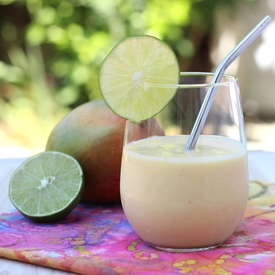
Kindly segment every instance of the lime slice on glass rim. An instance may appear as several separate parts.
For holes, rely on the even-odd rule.
[[[83,187],[83,172],[78,162],[73,158],[66,154],[58,152],[49,151],[41,153],[29,158],[18,167],[13,174],[10,180],[9,187],[9,197],[12,203],[18,211],[31,220],[42,222],[51,222],[59,220],[66,217],[75,207],[78,203],[80,199]]]
[[[151,36],[134,36],[126,39],[118,44],[110,53],[103,62],[100,73],[100,86],[102,95],[107,104],[112,110],[116,114],[133,122],[139,123],[143,120],[151,118],[160,112],[169,102],[175,94],[179,80],[180,71],[177,59],[173,51],[167,44],[156,38]]]

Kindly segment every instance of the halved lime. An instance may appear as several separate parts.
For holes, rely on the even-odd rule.
[[[72,211],[79,201],[83,187],[83,174],[82,169],[78,162],[69,155],[59,152],[47,151],[29,158],[17,168],[10,179],[9,188],[9,196],[12,203],[23,215],[34,221],[49,222],[59,220],[67,216]]]
[[[102,95],[108,105],[116,114],[133,122],[139,123],[141,121],[152,117],[159,113],[168,103],[174,95],[176,91],[176,85],[179,81],[179,67],[177,59],[172,49],[167,44],[156,38],[151,36],[137,36],[128,38],[117,45],[110,53],[103,62],[100,73],[100,86]]]

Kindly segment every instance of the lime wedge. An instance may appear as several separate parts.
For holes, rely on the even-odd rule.
[[[117,45],[110,53],[103,62],[100,73],[100,86],[102,95],[108,105],[114,113],[133,122],[139,123],[141,121],[152,117],[159,113],[168,103],[174,95],[176,91],[176,85],[179,81],[179,67],[177,59],[173,51],[168,45],[156,38],[151,36],[137,36],[128,38]],[[164,83],[166,87],[160,87]]]
[[[16,169],[11,178],[9,186],[9,197],[13,205],[25,216],[34,221],[47,222],[57,221],[67,216],[72,211],[79,201],[81,196],[81,192],[83,187],[83,172],[78,162],[70,156],[59,152],[47,151],[29,158]]]

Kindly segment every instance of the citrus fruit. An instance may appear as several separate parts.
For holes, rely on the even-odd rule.
[[[23,215],[34,221],[49,222],[59,220],[67,216],[74,208],[80,200],[83,184],[83,175],[82,168],[76,160],[70,156],[63,153],[50,151],[41,153],[29,158],[18,167],[13,174],[10,180],[9,189],[9,196],[12,203]]]
[[[75,158],[82,167],[85,180],[81,201],[87,203],[107,204],[120,202],[120,174],[123,142],[126,120],[117,115],[112,112],[103,99],[97,99],[81,105],[71,111],[54,127],[48,139],[45,151],[59,151],[67,154]],[[164,135],[163,131],[156,119],[152,118],[144,123],[131,125],[133,134],[130,139],[133,140],[156,135]]]
[[[108,105],[114,113],[133,122],[139,123],[141,121],[152,117],[159,113],[168,103],[174,95],[176,91],[176,85],[179,81],[179,67],[176,56],[171,48],[166,44],[157,38],[150,36],[137,36],[128,38],[117,45],[110,53],[103,62],[100,73],[100,87],[102,95]]]

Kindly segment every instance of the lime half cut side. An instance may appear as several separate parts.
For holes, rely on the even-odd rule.
[[[11,178],[9,186],[9,197],[13,205],[25,216],[34,221],[47,222],[56,221],[66,217],[75,207],[78,203],[80,199],[83,187],[83,172],[78,162],[70,156],[59,152],[48,151],[41,153],[29,158],[16,169]]]
[[[153,117],[157,114],[165,107],[175,94],[179,80],[180,71],[177,59],[172,49],[167,44],[156,38],[151,36],[137,36],[128,38],[117,45],[110,53],[103,62],[100,73],[100,87],[102,95],[108,105],[116,114],[133,122],[139,123],[143,120]]]

